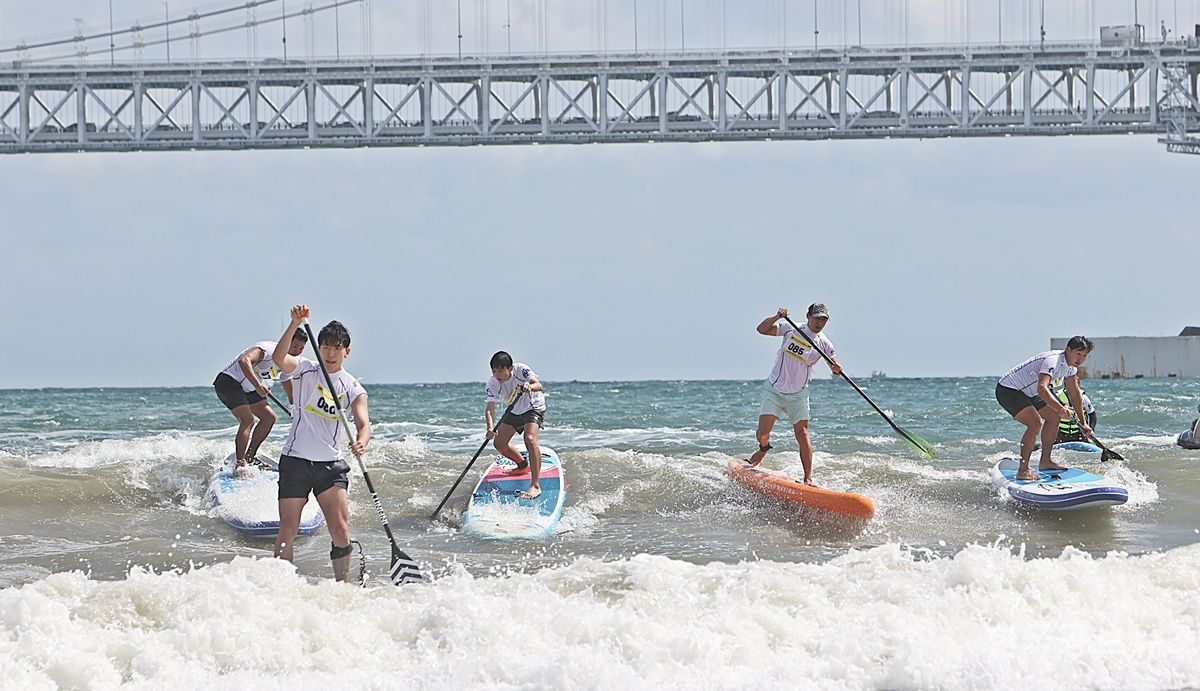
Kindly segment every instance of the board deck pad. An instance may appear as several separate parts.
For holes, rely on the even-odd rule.
[[[468,532],[491,539],[540,539],[550,536],[561,517],[566,496],[565,475],[560,459],[552,449],[541,446],[542,463],[539,479],[542,494],[533,500],[522,499],[520,495],[527,490],[531,477],[528,469],[517,475],[505,474],[506,470],[515,468],[516,464],[504,457],[498,457],[489,466],[475,488],[463,517],[463,528]],[[520,449],[521,458],[527,459],[527,450]]]
[[[1014,500],[1021,504],[1047,510],[1067,510],[1120,505],[1128,502],[1128,490],[1123,485],[1099,475],[1077,468],[1070,467],[1060,471],[1038,471],[1034,461],[1030,467],[1040,476],[1037,481],[1016,480],[1019,459],[1005,458],[996,463],[991,472],[992,486],[1005,492]]]

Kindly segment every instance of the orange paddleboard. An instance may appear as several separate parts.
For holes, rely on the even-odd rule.
[[[747,489],[799,505],[861,519],[871,519],[875,513],[875,503],[868,497],[858,494],[805,485],[784,473],[752,466],[745,460],[731,459],[728,464],[728,472],[734,481]]]

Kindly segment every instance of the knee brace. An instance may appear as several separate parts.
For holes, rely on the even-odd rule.
[[[331,546],[330,556],[331,560],[347,557],[351,555],[353,550],[351,545],[347,545],[343,547],[339,547],[332,543]]]

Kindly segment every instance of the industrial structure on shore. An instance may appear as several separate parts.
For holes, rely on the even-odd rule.
[[[1200,327],[1188,326],[1177,336],[1155,337],[1099,337],[1093,339],[1095,346],[1082,370],[1085,377],[1103,379],[1120,378],[1167,377],[1200,377]],[[1055,338],[1051,340],[1051,349],[1064,349],[1069,338]]]

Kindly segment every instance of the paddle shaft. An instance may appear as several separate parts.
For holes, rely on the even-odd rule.
[[[922,445],[913,440],[908,433],[897,425],[845,372],[841,370],[840,375],[896,432],[916,446],[923,449]],[[831,358],[814,342],[812,346],[831,366],[835,364]],[[787,316],[783,318],[803,337],[805,333]]]
[[[287,414],[291,417],[290,409],[286,406],[278,399],[268,390],[268,397]]]
[[[383,527],[392,547],[392,561],[394,574],[396,562],[401,559],[412,562],[411,558],[399,549],[387,519],[386,514],[360,454],[354,454],[369,491]],[[356,436],[350,426],[346,413],[341,404],[331,377],[320,355],[318,343],[306,318],[301,322],[311,344],[316,352],[317,362],[323,375],[332,397],[340,420],[349,440],[354,440]],[[396,580],[397,586],[402,583]]]
[[[458,477],[439,505],[431,515],[429,520],[434,520],[469,471],[491,439],[486,438],[485,434],[485,439]],[[513,408],[520,395],[517,395],[504,412],[496,422],[492,432],[496,434],[503,419]]]
[[[1120,454],[1111,450],[1096,438],[1093,431],[1091,434],[1084,436],[1085,440],[1089,441],[1102,450],[1101,463],[1111,459],[1122,461],[1126,460]],[[1077,418],[1077,412],[1069,406],[1066,406],[1070,412],[1071,418],[1077,425],[1081,422]]]

